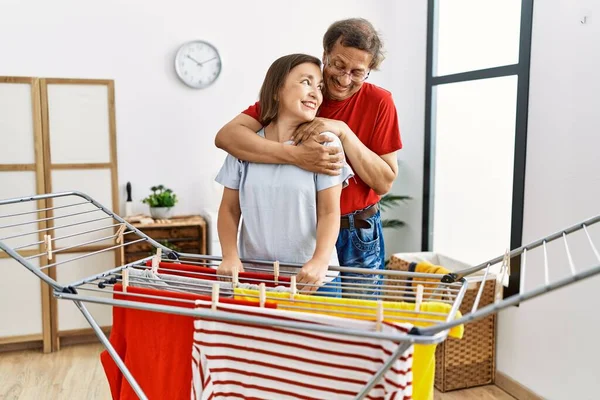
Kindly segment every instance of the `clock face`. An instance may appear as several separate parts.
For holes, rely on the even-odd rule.
[[[221,60],[218,52],[214,46],[204,41],[192,41],[182,45],[178,51],[175,58],[175,68],[178,75],[185,84],[193,88],[204,88],[212,84],[217,78],[221,71]]]

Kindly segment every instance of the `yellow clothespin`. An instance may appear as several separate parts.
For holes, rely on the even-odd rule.
[[[278,284],[279,272],[279,261],[274,261],[273,265],[274,269],[274,281],[276,285]]]
[[[152,260],[152,273],[156,274],[158,270],[161,259],[162,254],[162,250],[161,248],[157,248],[156,253]]]
[[[213,283],[212,288],[212,293],[211,310],[216,312],[219,301],[219,295],[220,287],[219,283]]]
[[[424,286],[420,284],[418,285],[417,286],[416,300],[415,305],[415,311],[419,313],[420,309],[422,303],[424,290]]]
[[[52,260],[53,255],[52,254],[52,239],[51,235],[44,235],[44,240],[47,253],[47,256],[48,260]]]
[[[126,268],[122,270],[122,282],[123,292],[127,292],[127,289],[129,285],[129,270],[130,269]]]
[[[259,304],[261,308],[264,308],[265,307],[266,299],[266,287],[264,282],[261,282],[259,285]]]
[[[384,317],[384,312],[383,301],[381,300],[377,300],[376,317],[376,331],[381,332],[382,330],[382,325]]]

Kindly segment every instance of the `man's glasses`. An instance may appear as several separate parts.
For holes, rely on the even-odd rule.
[[[357,83],[361,83],[365,81],[369,76],[370,70],[367,71],[353,70],[347,73],[345,68],[338,64],[330,62],[329,56],[326,56],[325,65],[329,67],[334,71],[334,75],[339,76],[349,75],[352,82]]]

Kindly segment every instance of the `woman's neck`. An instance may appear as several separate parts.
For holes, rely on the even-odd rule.
[[[295,131],[299,124],[286,121],[279,120],[277,121],[272,121],[269,125],[265,127],[265,138],[282,143],[290,140]]]

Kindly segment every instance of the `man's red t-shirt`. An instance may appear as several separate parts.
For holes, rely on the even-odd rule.
[[[369,83],[364,83],[359,92],[345,100],[339,101],[324,99],[319,111],[319,117],[340,120],[346,123],[363,144],[378,155],[384,155],[399,150],[402,146],[396,109],[390,92]],[[378,202],[380,197],[356,175],[350,182],[349,186],[342,191],[341,200],[341,211],[342,215],[363,209]],[[242,112],[259,121],[260,110],[258,102]]]

